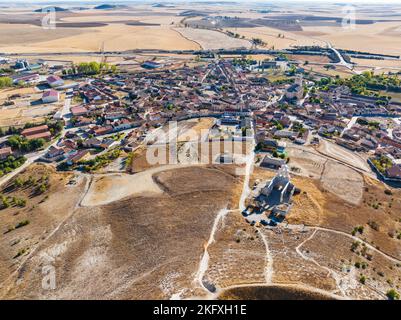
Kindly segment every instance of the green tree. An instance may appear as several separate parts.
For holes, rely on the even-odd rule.
[[[13,83],[12,79],[9,77],[0,77],[0,88],[2,88],[11,87]]]

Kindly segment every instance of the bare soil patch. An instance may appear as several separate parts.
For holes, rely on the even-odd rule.
[[[325,166],[322,177],[322,186],[327,190],[335,194],[342,199],[352,204],[357,205],[361,202],[362,199],[364,183],[362,175],[354,170],[346,166],[337,163],[333,161],[328,161]]]
[[[197,269],[204,242],[208,238],[213,220],[217,212],[228,205],[238,203],[238,195],[242,187],[241,183],[220,170],[201,169],[197,174],[190,170],[177,170],[176,174],[162,177],[164,184],[170,187],[172,193],[153,197],[132,197],[103,206],[87,208],[79,208],[53,236],[41,245],[37,251],[25,264],[19,275],[7,282],[8,290],[3,289],[2,294],[9,298],[86,298],[103,299],[107,298],[132,299],[169,298],[175,293],[192,286],[193,273]],[[56,268],[57,286],[56,290],[43,290],[41,284],[42,280],[41,267],[49,263]],[[192,191],[171,188],[192,178]],[[210,186],[200,179],[204,174],[209,174]],[[215,190],[215,185],[219,181],[220,190]]]

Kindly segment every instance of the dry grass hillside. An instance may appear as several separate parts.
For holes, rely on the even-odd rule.
[[[232,169],[215,167],[211,168],[189,168],[158,173],[153,177],[165,191],[163,195],[151,197],[131,197],[102,206],[92,207],[79,207],[51,237],[41,243],[36,251],[26,262],[17,274],[11,277],[2,290],[2,296],[9,298],[62,298],[66,299],[79,298],[109,298],[113,299],[122,298],[135,299],[169,298],[179,287],[191,287],[192,275],[197,269],[204,242],[209,237],[212,221],[219,210],[226,207],[234,207],[238,205],[238,198],[241,188],[241,180],[233,174]],[[56,274],[56,290],[42,290],[42,268],[47,265],[54,266]]]

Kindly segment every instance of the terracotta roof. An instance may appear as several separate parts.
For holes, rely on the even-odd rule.
[[[27,137],[28,140],[44,138],[49,138],[51,137],[51,133],[48,131],[39,133],[35,134],[29,135]]]
[[[49,91],[45,91],[43,94],[43,98],[51,96],[57,97],[58,96],[58,92],[54,90],[48,90]]]
[[[74,106],[76,107],[72,107],[70,110],[73,115],[80,114],[84,114],[88,112],[88,111],[85,107],[81,106]]]
[[[26,129],[21,132],[22,135],[29,135],[45,131],[49,130],[47,125],[40,125],[42,126],[38,126]]]
[[[58,76],[54,75],[50,75],[47,79],[48,82],[51,83],[56,82],[61,80],[62,82],[62,79]]]
[[[12,149],[9,147],[5,147],[7,148],[0,148],[0,156],[8,155],[12,153]]]

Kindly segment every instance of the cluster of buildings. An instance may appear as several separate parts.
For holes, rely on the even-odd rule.
[[[119,142],[129,151],[137,146],[149,130],[163,125],[169,121],[178,121],[201,117],[219,117],[218,127],[220,137],[230,136],[239,139],[247,138],[244,130],[252,125],[259,150],[269,153],[261,162],[261,166],[278,169],[286,163],[286,140],[299,144],[306,144],[311,137],[313,144],[316,140],[316,136],[310,137],[311,133],[318,135],[325,139],[331,139],[340,145],[357,152],[370,152],[373,157],[386,155],[396,167],[399,156],[397,151],[400,141],[401,131],[396,128],[390,130],[385,124],[365,125],[358,120],[350,127],[349,122],[351,118],[393,117],[401,115],[401,104],[391,103],[384,106],[377,103],[377,98],[353,94],[348,87],[329,85],[329,90],[322,90],[315,86],[313,76],[303,80],[305,73],[295,71],[295,75],[288,76],[288,81],[270,82],[262,73],[228,59],[224,60],[213,59],[190,67],[185,64],[173,70],[163,67],[162,63],[154,61],[146,61],[142,66],[148,70],[134,74],[126,72],[113,73],[90,79],[84,79],[72,88],[72,103],[68,118],[64,117],[68,129],[78,136],[62,137],[64,151],[66,155],[83,148],[108,148],[110,144],[106,137],[120,132],[129,133],[128,137]],[[59,92],[66,87],[65,82],[57,73],[62,70],[55,71],[44,79],[36,73],[32,72],[33,68],[23,61],[18,61],[21,71],[16,75],[14,80],[29,83],[44,81],[50,88],[43,93],[42,100],[44,104],[59,101]],[[263,62],[263,68],[288,70],[288,64],[277,61]],[[62,153],[53,149],[48,159],[54,159],[53,154]],[[37,133],[47,139],[46,132]],[[394,175],[398,170],[392,169],[389,174]]]

